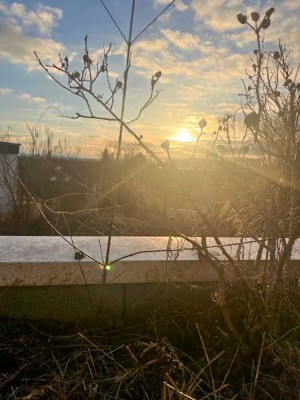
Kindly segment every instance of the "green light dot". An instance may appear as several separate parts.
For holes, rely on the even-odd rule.
[[[106,265],[105,268],[108,272],[109,271],[111,270],[111,266],[110,265]]]

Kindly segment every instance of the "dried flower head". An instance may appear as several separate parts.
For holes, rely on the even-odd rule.
[[[255,22],[257,22],[259,20],[260,16],[258,12],[252,12],[251,15],[252,20]]]
[[[244,14],[240,13],[238,15],[237,13],[237,17],[238,21],[242,24],[245,24],[247,22],[247,18]]]

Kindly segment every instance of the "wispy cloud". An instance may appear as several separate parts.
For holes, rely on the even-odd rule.
[[[42,56],[42,58],[48,62],[57,61],[58,53],[65,50],[62,44],[56,42],[49,38],[44,38],[32,37],[25,35],[23,31],[19,27],[11,25],[7,22],[2,22],[0,25],[0,35],[1,39],[0,44],[0,57],[2,57],[14,64],[23,64],[30,70],[36,68],[37,62],[33,53],[35,51]]]
[[[10,88],[0,88],[0,95],[6,96],[7,95],[13,95],[18,98],[29,102],[37,104],[44,103],[46,102],[46,99],[41,97],[35,96],[33,96],[27,93],[16,94],[14,90]]]
[[[34,10],[27,10],[24,4],[15,2],[11,4],[4,2],[0,2],[0,11],[4,16],[10,20],[10,22],[14,22],[22,27],[26,29],[31,28],[36,29],[39,33],[44,34],[50,34],[51,30],[57,25],[58,20],[62,19],[63,14],[62,9],[45,6],[41,4],[37,4]]]
[[[182,32],[178,30],[164,29],[159,30],[162,34],[167,40],[170,43],[176,47],[182,50],[195,50],[200,49],[200,41],[199,37],[187,32]]]
[[[155,39],[143,40],[139,41],[135,46],[135,50],[138,50],[143,51],[148,53],[159,52],[164,51],[167,47],[167,42],[160,38],[153,38]]]
[[[182,0],[176,0],[174,4],[175,8],[179,11],[181,12],[186,10],[188,9],[188,5]],[[169,0],[155,0],[155,4],[161,6],[161,5],[166,6],[172,2]]]
[[[134,44],[133,48],[133,52],[136,53],[141,53],[139,52],[148,53],[159,53],[165,50],[166,50],[167,46],[168,46],[167,41],[162,38],[158,37],[149,39],[141,40],[140,40]],[[122,43],[114,48],[112,48],[110,54],[116,56],[123,55],[125,58],[126,54],[126,46],[123,41]],[[96,56],[100,57],[101,59],[102,53],[103,53],[101,49],[97,51],[99,52],[95,52]]]
[[[40,103],[45,103],[46,101],[46,99],[45,98],[32,96],[27,93],[23,93],[23,94],[18,95],[18,98],[31,102],[39,104]]]
[[[199,0],[192,0],[191,6],[195,13],[195,20],[203,23],[207,27],[213,30],[213,31],[222,32],[228,31],[239,28],[239,26],[236,22],[235,15],[244,10],[245,10],[245,6],[242,0],[204,0],[200,2]]]
[[[210,86],[211,81],[216,88],[216,82],[220,82],[225,83],[232,79],[243,75],[247,62],[244,56],[239,54],[230,53],[227,49],[222,47],[218,48],[216,47],[208,54],[209,49],[204,44],[201,48],[202,54],[193,54],[192,58],[185,58],[184,55],[173,52],[169,49],[159,54],[159,57],[153,57],[153,55],[142,51],[137,53],[134,59],[135,65],[145,72],[150,73],[156,69],[162,70],[164,79],[169,78],[171,83],[176,84],[172,77],[183,80],[188,79],[200,79],[205,82],[205,87]]]
[[[0,95],[4,95],[3,96],[11,94],[13,91],[11,88],[1,88],[0,86]]]

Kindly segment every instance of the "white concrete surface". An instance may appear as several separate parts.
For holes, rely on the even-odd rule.
[[[42,286],[61,285],[98,284],[102,282],[104,260],[108,237],[80,237],[66,238],[69,242],[73,241],[75,246],[87,255],[79,261],[75,259],[75,249],[61,237],[52,236],[42,237],[0,236],[0,287],[11,286]],[[190,243],[180,238],[158,237],[113,237],[109,261],[110,269],[107,273],[106,282],[117,284],[121,283],[190,282],[201,282],[214,281],[218,279],[217,273],[209,264],[199,261],[197,254]],[[244,239],[242,250],[238,253],[240,238],[221,238],[222,243],[226,245],[226,249],[233,259],[237,260],[242,259],[241,264],[245,265],[250,262],[252,266],[247,274],[256,275],[261,271],[254,271],[253,266],[258,247],[257,243],[250,238]],[[293,249],[292,258],[295,262],[293,268],[288,272],[295,276],[300,276],[300,239],[297,239]],[[213,238],[207,238],[207,245],[210,252],[220,260],[224,262],[225,258]],[[227,266],[228,278],[232,277],[232,269]],[[197,242],[201,243],[201,238],[196,238]]]

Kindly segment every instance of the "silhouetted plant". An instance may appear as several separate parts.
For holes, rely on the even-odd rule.
[[[134,367],[120,369],[112,356],[108,359],[117,371],[115,380],[107,379],[109,393],[128,395],[123,386],[135,382],[140,373],[144,393],[146,367],[151,367],[151,377],[155,368],[164,367],[162,398],[225,398],[253,399],[295,394],[297,390],[290,390],[290,382],[299,384],[297,360],[291,341],[283,341],[290,335],[296,335],[300,328],[294,324],[299,318],[297,288],[278,294],[284,269],[288,270],[292,247],[299,232],[299,86],[289,64],[289,50],[280,44],[278,49],[267,53],[263,50],[261,33],[268,29],[274,9],[269,9],[261,19],[258,12],[252,12],[250,18],[240,13],[237,17],[240,23],[251,28],[256,36],[258,48],[254,50],[255,60],[248,75],[249,85],[245,85],[245,92],[241,109],[243,114],[245,130],[241,138],[235,135],[236,113],[224,116],[215,135],[214,153],[217,163],[215,174],[221,182],[225,172],[231,179],[226,180],[217,205],[199,205],[199,200],[191,195],[185,178],[181,175],[172,158],[170,142],[166,140],[161,145],[168,157],[166,164],[143,142],[143,138],[130,128],[124,117],[125,113],[127,82],[131,61],[130,48],[148,26],[143,29],[135,38],[131,37],[135,2],[132,1],[130,32],[128,39],[117,26],[127,45],[127,56],[124,82],[117,78],[113,84],[109,78],[108,61],[110,46],[104,50],[103,59],[98,63],[91,57],[86,36],[81,71],[73,69],[68,57],[59,56],[59,65],[46,66],[38,59],[45,71],[66,90],[81,98],[87,106],[88,114],[75,114],[74,119],[89,118],[118,123],[119,132],[116,162],[110,158],[108,151],[103,150],[101,162],[113,170],[114,179],[107,183],[105,193],[114,212],[110,215],[109,238],[110,243],[116,218],[116,209],[133,193],[136,201],[151,204],[161,201],[161,214],[172,224],[165,212],[167,198],[156,199],[155,187],[157,183],[152,173],[147,176],[149,166],[144,155],[132,154],[120,162],[123,129],[127,130],[137,142],[162,168],[155,172],[164,178],[160,183],[167,195],[182,194],[195,213],[195,219],[201,224],[204,231],[200,239],[182,233],[174,226],[174,234],[182,237],[198,255],[200,267],[203,262],[216,270],[219,279],[218,288],[211,294],[216,306],[201,327],[198,321],[203,319],[203,314],[194,315],[189,321],[196,330],[203,354],[194,358],[189,369],[177,358],[176,353],[164,340],[148,343],[130,340],[125,352]],[[228,217],[239,218],[239,227],[242,237],[237,247],[237,254],[233,256],[219,234],[219,224]],[[262,274],[246,279],[242,265],[245,236],[249,242],[259,242],[255,267],[263,266]],[[149,97],[137,113],[137,119],[159,94],[153,91],[162,74],[159,70],[151,77]],[[89,360],[91,342],[81,335],[88,345],[85,358],[81,367],[82,376],[90,376]],[[109,83],[106,96],[99,93],[94,86],[100,75]],[[207,231],[215,238],[214,250],[219,251],[224,260],[220,260],[206,243]],[[195,157],[198,143],[204,132],[207,123],[203,118],[199,123],[200,132],[190,161]],[[142,190],[143,178],[152,176],[151,197]],[[253,174],[258,177],[253,189],[246,192],[247,182],[240,181]],[[246,156],[249,150],[256,151],[257,162],[251,170]],[[235,377],[242,377],[240,385],[227,385],[228,377],[234,368]],[[51,385],[63,396],[71,385],[58,385],[56,378]],[[96,363],[103,359],[98,344],[92,346]],[[92,111],[92,105],[99,105],[107,113],[103,116]],[[177,315],[170,320],[163,318],[161,331],[165,332],[167,323],[175,323]],[[61,71],[65,79],[62,84],[50,70]],[[269,379],[271,370],[279,370],[279,379]],[[122,98],[120,113],[115,112],[119,94]],[[109,245],[106,257],[100,264],[107,265],[110,256]],[[165,365],[170,361],[178,367],[176,372]],[[228,283],[228,273],[233,272],[235,281]],[[57,368],[57,362],[51,349],[52,362]],[[76,251],[75,258],[79,260],[84,254]],[[127,189],[123,192],[115,190],[115,185]],[[106,282],[106,268],[104,268],[102,283]],[[154,321],[156,338],[158,334],[158,323]],[[238,176],[240,169],[250,175]],[[277,175],[269,174],[275,167]],[[182,248],[179,244],[175,259]],[[69,359],[64,369],[67,375]],[[77,370],[79,361],[74,355]],[[36,146],[34,133],[31,141]],[[140,171],[145,174],[139,181]],[[266,260],[261,256],[264,250],[266,255]],[[83,377],[78,382],[81,388]],[[92,379],[98,382],[98,375]],[[73,383],[76,376],[71,374]],[[93,194],[97,195],[97,187]]]
[[[247,73],[249,84],[245,85],[246,92],[244,97],[243,108],[245,116],[246,135],[258,150],[261,161],[262,168],[268,171],[276,170],[276,178],[267,179],[264,195],[265,201],[269,201],[269,211],[264,213],[264,237],[269,237],[268,243],[273,275],[276,249],[279,241],[274,238],[287,237],[287,241],[282,240],[281,248],[283,252],[279,257],[277,268],[277,280],[281,279],[283,267],[287,267],[293,245],[300,232],[300,198],[299,194],[300,162],[299,136],[300,100],[300,84],[297,80],[299,67],[295,72],[290,61],[290,49],[279,42],[278,48],[270,51],[264,51],[262,33],[269,28],[274,8],[269,8],[262,19],[257,11],[251,14],[251,22],[244,16],[238,15],[239,22],[247,24],[255,33],[257,46],[253,52],[255,60],[251,68]]]
[[[298,140],[299,112],[299,84],[291,79],[292,71],[288,62],[288,49],[280,44],[278,50],[267,52],[263,50],[261,33],[268,29],[274,9],[270,8],[262,19],[257,11],[251,14],[251,22],[248,22],[248,17],[238,13],[238,21],[252,29],[256,37],[257,47],[254,51],[255,61],[248,75],[250,83],[246,89],[241,109],[244,114],[245,131],[240,148],[236,151],[235,121],[236,115],[226,115],[221,121],[215,137],[215,156],[223,163],[228,158],[226,147],[221,143],[228,143],[229,153],[233,160],[246,169],[245,156],[252,144],[258,147],[262,162],[270,167],[275,164],[284,181],[263,181],[262,186],[266,185],[268,195],[257,202],[270,202],[262,211],[262,217],[259,221],[259,227],[263,229],[261,240],[254,235],[253,241],[257,241],[260,245],[256,261],[256,267],[262,260],[262,250],[266,249],[267,257],[262,280],[268,296],[281,278],[283,268],[287,267],[293,244],[297,236],[299,220],[299,171],[297,167],[299,160]],[[133,39],[132,32],[136,1],[132,1],[129,35],[125,36],[111,15],[105,3],[101,1],[125,41],[127,48],[123,82],[118,78],[112,83],[109,74],[108,59],[111,46],[103,50],[103,57],[100,62],[91,58],[86,35],[84,42],[83,60],[80,71],[73,69],[67,57],[59,56],[59,64],[45,65],[36,53],[37,60],[46,73],[61,87],[82,99],[87,109],[87,114],[76,113],[73,119],[83,118],[114,122],[118,124],[119,131],[116,161],[119,163],[122,145],[123,129],[127,130],[136,140],[140,147],[162,167],[169,181],[187,200],[194,210],[204,230],[212,235],[226,262],[221,262],[211,255],[207,247],[205,233],[200,243],[187,235],[181,235],[197,251],[200,260],[205,260],[217,271],[221,288],[215,297],[222,310],[229,332],[237,338],[239,333],[230,315],[226,295],[226,263],[242,282],[243,273],[238,262],[230,255],[218,234],[218,219],[202,207],[198,206],[197,201],[190,196],[189,189],[183,179],[179,182],[176,168],[171,157],[170,143],[167,139],[161,145],[168,157],[168,166],[144,143],[142,135],[137,134],[130,126],[159,95],[154,89],[162,75],[160,70],[151,77],[149,97],[137,113],[137,117],[126,123],[125,116],[128,79],[131,63],[131,47],[156,18]],[[257,210],[254,201],[246,212],[242,227],[243,235],[254,232],[253,227],[256,223]],[[118,190],[113,190],[111,201],[112,209],[107,250],[104,265],[109,262],[111,240],[116,209],[118,205]],[[282,205],[288,214],[289,227],[287,242],[282,237],[282,225],[284,217],[277,222],[274,216],[279,216]],[[218,211],[221,220],[227,213],[231,206],[222,202]],[[99,90],[95,83],[103,76],[107,85],[107,91]],[[207,122],[203,119],[199,123],[200,132],[191,159],[195,154],[197,145]],[[121,184],[116,177],[112,186],[118,188]],[[53,71],[61,73],[64,78],[61,82]],[[119,110],[115,111],[119,94],[121,101]],[[103,269],[103,284],[106,280],[106,268]],[[99,114],[98,105],[106,114]],[[274,279],[274,264],[278,269]],[[171,1],[160,15],[174,2]],[[249,200],[241,193],[245,203]],[[242,214],[235,209],[237,215]]]

